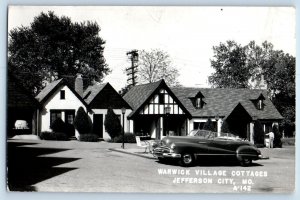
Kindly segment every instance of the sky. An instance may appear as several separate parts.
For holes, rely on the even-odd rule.
[[[53,11],[59,16],[69,16],[73,22],[93,21],[98,23],[101,28],[99,35],[106,41],[104,55],[107,63],[112,71],[109,75],[105,77],[104,82],[109,82],[117,91],[126,85],[127,75],[126,77],[125,68],[131,66],[126,53],[133,49],[150,51],[152,49],[160,49],[167,52],[170,56],[172,63],[179,71],[180,75],[178,80],[183,86],[190,87],[210,87],[208,81],[208,76],[215,71],[210,67],[210,61],[213,57],[213,47],[230,40],[234,40],[238,43],[245,45],[252,40],[259,44],[266,40],[274,45],[274,49],[281,50],[296,57],[296,22],[295,9],[291,7],[196,7],[189,6],[185,7],[177,7],[173,6],[165,7],[128,7],[82,6],[9,6],[8,23],[8,30],[22,26],[29,26],[33,19],[42,12]]]

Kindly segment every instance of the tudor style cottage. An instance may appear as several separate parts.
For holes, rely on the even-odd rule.
[[[75,81],[75,86],[71,87],[66,80],[62,79],[54,81],[46,86],[36,97],[42,106],[40,113],[40,127],[39,132],[44,131],[51,131],[50,125],[58,118],[60,118],[69,125],[73,126],[74,118],[79,107],[83,107],[90,117],[93,124],[93,128],[92,132],[105,140],[110,138],[107,132],[105,132],[104,122],[109,106],[113,109],[116,114],[120,116],[121,123],[123,126],[121,118],[123,108],[125,111],[124,117],[126,118],[132,110],[128,104],[115,90],[109,83],[102,84],[96,83],[94,85],[90,86],[84,91],[82,78],[80,74],[78,74]],[[74,133],[72,135],[77,137],[79,136],[78,132],[74,129]],[[127,125],[125,122],[125,130],[127,129]]]
[[[181,136],[186,135],[193,129],[201,129],[209,117],[214,123],[219,135],[223,121],[226,120],[230,128],[242,138],[246,138],[253,142],[254,121],[259,120],[263,125],[265,132],[269,132],[273,124],[278,122],[283,118],[268,98],[265,90],[235,89],[219,89],[197,88],[187,88],[181,87],[173,88],[169,88],[163,80],[157,82],[136,86],[131,89],[124,97],[133,110],[128,117],[130,125],[130,130],[136,133],[139,132],[150,134],[152,138],[160,139],[168,134],[177,135]]]

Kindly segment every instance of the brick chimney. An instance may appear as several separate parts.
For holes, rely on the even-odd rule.
[[[83,85],[82,74],[78,73],[76,76],[75,83],[75,90],[82,98],[83,94]]]

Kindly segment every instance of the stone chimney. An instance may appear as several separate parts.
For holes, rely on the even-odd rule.
[[[83,94],[83,85],[82,74],[78,73],[76,78],[75,81],[75,90],[82,98]]]

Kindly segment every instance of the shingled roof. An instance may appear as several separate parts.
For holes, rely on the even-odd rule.
[[[135,86],[128,91],[124,96],[123,99],[130,105],[133,110],[133,112],[139,108],[153,93],[160,85],[163,81],[164,80],[162,80],[152,83],[144,84]]]
[[[235,89],[225,88],[227,89],[219,88],[189,88],[183,87],[185,88],[170,88],[178,98],[191,114],[194,117],[215,117],[213,116],[227,117],[234,109],[239,103],[243,106],[250,116],[255,116],[259,119],[282,119],[282,117],[273,104],[267,97],[267,93],[265,90],[249,89]],[[199,91],[203,94],[205,103],[204,107],[200,109],[195,108],[191,100]],[[258,99],[262,95],[265,97],[264,104],[265,105],[263,110],[258,110],[252,101]]]
[[[42,104],[52,95],[62,86],[66,85],[80,101],[89,109],[88,105],[87,104],[77,92],[69,85],[65,79],[60,79],[55,81],[54,81],[48,84],[35,98]]]
[[[59,80],[54,81],[48,84],[35,98],[40,102],[44,101],[46,98],[47,97],[48,97],[51,92],[63,82],[63,79],[59,79]]]
[[[224,89],[220,88],[200,88],[178,87],[174,87],[172,88],[168,88],[171,92],[185,109],[187,114],[193,117],[197,117],[206,118],[218,116],[223,117],[229,116],[232,111],[240,104],[243,106],[250,116],[254,117],[254,115],[258,119],[274,119],[278,120],[283,118],[277,110],[273,104],[267,97],[267,90],[249,89],[234,89],[228,88]],[[147,101],[156,90],[165,81],[161,80],[160,81],[148,84],[138,85],[132,88],[125,94],[124,98],[132,108],[133,112],[129,116],[129,117],[135,114],[138,109]],[[197,109],[193,104],[192,99],[200,92],[204,97],[203,99],[205,103],[202,109]],[[262,96],[265,98],[264,103],[264,107],[262,110],[258,110],[253,102]]]
[[[98,94],[107,84],[108,83],[103,83],[105,84],[98,84],[92,85],[87,88],[83,94],[83,98],[87,104],[90,104],[93,100]]]

